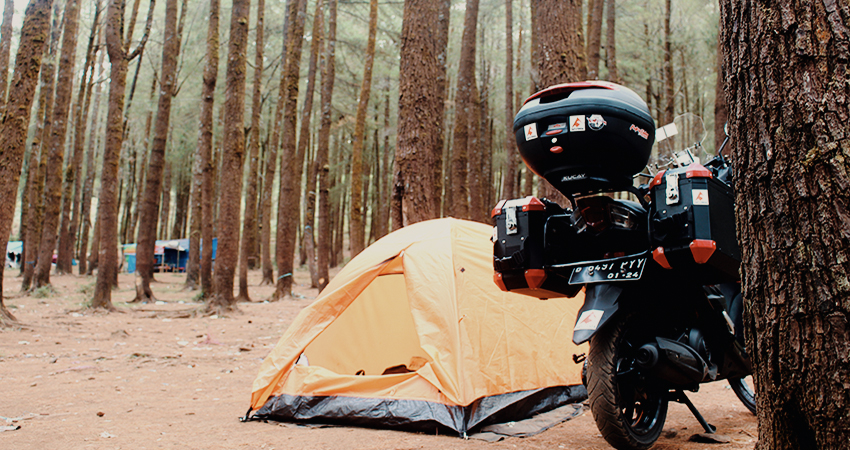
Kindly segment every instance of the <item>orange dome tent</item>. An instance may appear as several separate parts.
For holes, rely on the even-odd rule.
[[[586,346],[574,346],[570,336],[582,298],[545,300],[501,291],[493,282],[491,226],[448,218],[416,223],[386,236],[355,257],[330,283],[313,304],[303,309],[262,364],[253,386],[250,419],[336,423],[432,430],[441,425],[463,434],[484,424],[525,419],[530,415],[583,399],[587,392],[581,384],[581,365],[572,362],[572,355],[586,352]]]

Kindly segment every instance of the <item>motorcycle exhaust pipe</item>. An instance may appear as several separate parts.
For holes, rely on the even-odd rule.
[[[654,342],[647,343],[638,349],[635,360],[638,366],[649,371],[660,378],[673,384],[683,386],[706,381],[709,377],[710,372],[708,366],[698,352],[689,346],[676,341],[660,337],[656,337]]]

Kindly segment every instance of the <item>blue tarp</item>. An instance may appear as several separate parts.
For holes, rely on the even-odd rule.
[[[155,243],[155,264],[158,266],[167,265],[172,271],[185,271],[189,258],[189,239],[178,239],[174,240],[157,240]],[[127,244],[123,246],[127,273],[134,273],[136,264],[136,244]],[[212,259],[215,260],[217,251],[217,238],[212,239]]]

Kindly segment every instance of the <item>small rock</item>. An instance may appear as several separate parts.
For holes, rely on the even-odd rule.
[[[678,431],[675,429],[667,429],[663,431],[664,438],[671,439],[678,435]]]
[[[714,433],[702,433],[693,435],[689,439],[689,441],[693,442],[715,444],[719,444],[730,443],[732,439],[727,436],[722,435]]]
[[[102,417],[106,414],[104,412],[100,411],[96,413],[98,417]]]

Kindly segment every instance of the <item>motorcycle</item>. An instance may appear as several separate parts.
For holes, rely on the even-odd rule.
[[[612,83],[595,81],[553,86],[529,97],[513,122],[521,155],[528,168],[545,178],[569,200],[566,208],[552,201],[532,197],[502,201],[494,208],[494,279],[501,289],[543,298],[574,297],[583,289],[585,298],[574,327],[573,340],[577,345],[589,341],[588,355],[573,355],[573,361],[584,364],[583,377],[595,422],[606,441],[617,449],[647,449],[661,435],[670,400],[685,404],[708,434],[715,431],[684,393],[698,391],[700,384],[726,379],[744,406],[755,413],[755,397],[745,378],[752,374],[752,364],[744,346],[741,322],[742,301],[739,279],[740,253],[736,241],[730,164],[721,153],[700,165],[705,128],[697,115],[684,115],[657,131],[644,101],[629,89]],[[662,155],[656,174],[645,172],[655,140]],[[694,143],[678,152],[679,140]],[[649,182],[635,186],[634,178],[643,176]]]

